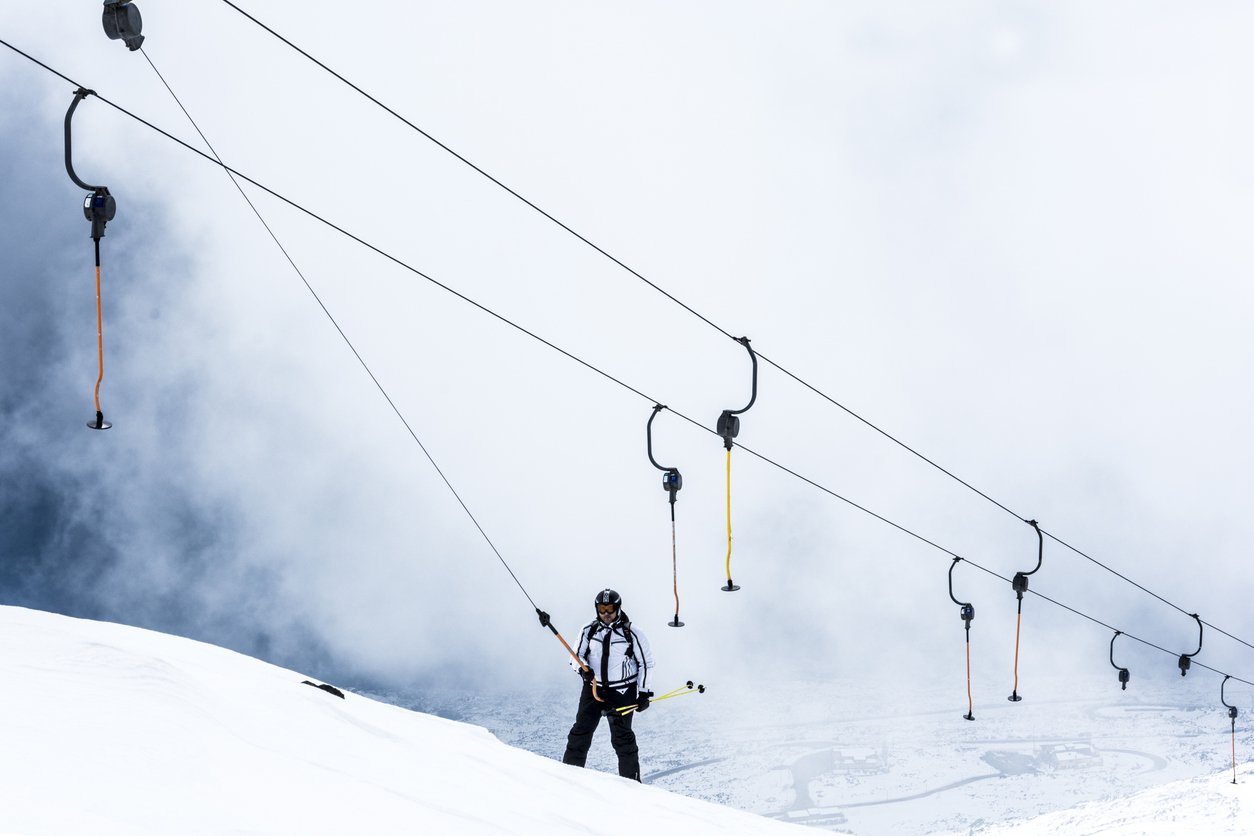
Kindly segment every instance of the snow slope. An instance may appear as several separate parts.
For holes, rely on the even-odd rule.
[[[0,834],[76,834],[144,836],[148,834],[491,833],[798,833],[796,827],[589,770],[577,770],[502,743],[479,727],[421,714],[351,694],[344,700],[301,684],[301,675],[211,645],[119,625],[81,620],[11,607],[0,607],[0,741]],[[994,836],[1189,834],[1224,836],[1254,833],[1254,765],[1244,764],[1233,786],[1230,771],[1167,783],[1128,796],[1097,801],[1019,822],[980,821],[950,833]],[[1024,787],[1007,780],[993,784],[1003,793],[1020,794]],[[938,832],[946,828],[926,827],[892,832]]]
[[[124,835],[214,834],[573,833],[799,833],[798,828],[589,770],[578,770],[501,743],[482,728],[432,717],[349,694],[344,700],[302,683],[302,675],[203,643],[114,624],[86,621],[11,607],[0,607],[0,741],[0,833]]]
[[[1173,782],[1141,792],[1126,798],[1083,804],[1068,810],[1043,815],[1030,820],[961,831],[962,836],[973,833],[983,836],[1086,836],[1091,833],[1106,836],[1180,836],[1185,833],[1203,836],[1250,836],[1254,829],[1254,769],[1245,764],[1238,768],[1236,786],[1230,770],[1213,776]]]

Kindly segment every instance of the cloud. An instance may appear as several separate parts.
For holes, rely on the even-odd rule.
[[[741,441],[916,533],[1007,576],[1035,560],[1036,541],[1020,514],[1245,635],[1242,493],[1251,453],[1243,443],[1250,352],[1242,338],[1249,293],[1239,224],[1247,202],[1246,125],[1225,82],[1248,59],[1228,41],[1208,64],[1157,23],[1123,46],[1119,14],[1068,7],[1045,13],[974,3],[961,16],[797,7],[765,27],[751,15],[677,16],[663,33],[612,12],[555,25],[502,5],[491,29],[458,12],[441,12],[448,35],[414,52],[415,10],[382,3],[368,12],[390,21],[368,48],[295,18],[300,37],[450,142],[710,317],[1011,508],[1008,515],[764,365],[758,404],[744,418]],[[604,585],[620,589],[668,675],[745,682],[774,671],[896,673],[947,670],[962,630],[945,590],[949,556],[737,450],[733,454],[734,596],[721,592],[725,546],[723,451],[718,440],[667,414],[654,425],[659,455],[685,472],[676,518],[679,589],[687,627],[674,631],[669,517],[642,439],[651,405],[262,194],[256,203],[516,574],[527,601],[222,173],[90,100],[81,108],[83,168],[115,185],[121,211],[106,240],[106,412],[118,426],[100,437],[83,429],[94,368],[87,233],[60,165],[59,122],[70,93],[11,62],[6,106],[5,167],[7,249],[3,316],[7,600],[163,627],[339,675],[388,683],[556,684],[565,675],[561,647],[534,621],[533,600],[572,638]],[[721,409],[743,404],[748,372],[745,352],[360,101],[218,11],[188,8],[146,15],[147,49],[229,162],[682,412],[711,425]],[[1036,588],[1174,647],[1189,644],[1191,623],[1051,542]],[[192,131],[143,63],[85,29],[63,45],[37,26],[16,29],[91,83],[183,136]],[[1104,632],[1029,598],[1024,639],[1032,662],[1056,671],[1106,664]],[[958,570],[998,672],[1013,652],[1014,598],[1002,580]],[[563,49],[536,54],[518,32],[569,45],[588,66],[573,75]],[[640,43],[650,44],[653,70],[640,71]],[[223,65],[220,44],[246,44]],[[406,56],[396,72],[377,55]]]

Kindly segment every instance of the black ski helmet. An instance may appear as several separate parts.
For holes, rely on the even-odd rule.
[[[609,588],[605,588],[596,595],[593,606],[611,604],[621,611],[621,597],[617,592]]]

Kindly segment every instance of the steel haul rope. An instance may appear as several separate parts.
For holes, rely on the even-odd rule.
[[[227,6],[421,136],[593,250],[725,337],[735,340],[731,333],[645,276],[454,149],[307,51],[230,0],[222,0]],[[763,361],[899,447],[1016,519],[1022,519],[1020,515],[1006,505],[887,431],[766,355],[758,353]],[[1052,533],[1046,530],[1044,534],[1065,548],[1163,603],[1187,614],[1188,610],[1161,596]],[[1254,644],[1207,622],[1209,627],[1253,650]]]
[[[171,141],[208,160],[345,236],[507,324],[603,377],[640,396],[655,401],[642,392],[442,283],[386,252],[223,163],[214,160],[208,155],[102,96],[95,94],[99,100]],[[746,452],[850,506],[951,557],[959,557],[956,553],[896,522],[851,500],[815,481],[760,453],[741,445]],[[73,85],[80,87],[74,80],[0,38],[1,45]],[[1034,591],[1037,597],[1107,629],[1115,629],[1101,620],[1053,598]],[[1129,638],[1175,657],[1175,653],[1147,640],[1125,632]],[[1008,583],[1012,580],[966,558],[962,558],[976,568]],[[708,432],[715,432],[694,419],[672,409],[679,417]],[[498,557],[530,602],[530,597],[508,565],[497,551]],[[536,608],[542,625],[556,631],[547,621],[547,615]],[[1224,676],[1224,672],[1197,662],[1198,666]],[[1230,675],[1232,679],[1254,687],[1254,682]],[[1250,647],[1254,645],[1230,634],[1225,634]],[[468,515],[470,510],[461,502]],[[486,535],[476,522],[481,534]],[[571,652],[563,639],[562,644]]]
[[[145,38],[139,34],[140,22],[138,9],[128,0],[105,0],[104,30],[111,39],[123,39],[130,50],[140,52],[210,151],[214,160],[226,173],[242,197],[286,259],[335,329],[447,487],[535,611],[542,626],[549,629],[583,671],[591,677],[591,671],[576,654],[552,623],[550,617],[538,607],[509,565],[388,393],[260,212],[236,179],[243,176],[225,164],[192,116],[141,45]],[[81,96],[77,95],[66,118],[66,162],[71,178],[85,188],[96,188],[82,183],[75,177],[70,162],[70,117]],[[97,305],[99,314],[99,242],[97,237]],[[591,683],[594,698],[601,701],[594,678]],[[186,148],[204,154],[180,141]],[[99,225],[103,236],[103,220]],[[84,96],[91,92],[79,90]]]

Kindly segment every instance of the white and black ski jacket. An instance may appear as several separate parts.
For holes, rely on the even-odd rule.
[[[634,683],[639,691],[650,691],[649,681],[654,665],[647,638],[634,626],[618,620],[608,627],[598,619],[583,628],[577,651],[578,655],[592,671],[599,687],[609,687],[621,693]]]

